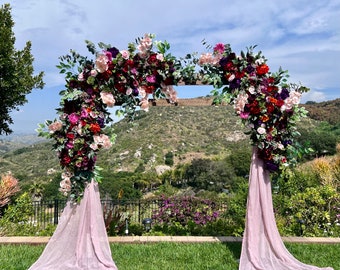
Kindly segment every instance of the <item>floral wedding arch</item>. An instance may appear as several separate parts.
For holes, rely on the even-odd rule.
[[[247,127],[254,150],[250,178],[250,192],[248,196],[246,230],[243,242],[240,269],[321,269],[303,264],[294,259],[284,248],[275,224],[272,206],[269,173],[280,171],[291,164],[295,164],[302,150],[296,139],[299,134],[295,125],[307,113],[303,107],[298,106],[302,92],[309,90],[301,85],[287,83],[288,73],[280,69],[277,73],[271,73],[262,52],[255,53],[253,46],[238,55],[232,51],[229,44],[218,43],[213,47],[207,46],[208,51],[197,57],[193,53],[179,59],[169,53],[170,45],[165,41],[156,41],[151,33],[129,44],[127,50],[120,50],[109,45],[99,44],[101,51],[97,51],[93,43],[87,41],[87,49],[96,56],[94,60],[80,55],[73,51],[68,55],[62,57],[58,68],[66,77],[66,89],[61,92],[61,101],[58,109],[59,119],[41,124],[38,131],[40,135],[53,139],[63,172],[60,191],[69,196],[71,204],[82,206],[86,196],[91,196],[88,186],[99,179],[95,164],[98,151],[102,148],[109,148],[112,143],[110,138],[104,133],[104,129],[111,120],[108,108],[117,105],[121,106],[117,113],[132,118],[137,108],[148,110],[150,94],[155,98],[165,98],[171,103],[176,104],[178,98],[172,85],[187,84],[207,84],[215,86],[212,94],[216,103],[226,102],[233,105],[235,112]],[[48,252],[43,252],[42,259],[29,269],[47,269],[53,249],[48,245]],[[99,263],[100,267],[92,269],[116,269],[115,265],[109,262],[107,268],[104,263]],[[100,260],[97,252],[89,252]],[[255,227],[256,231],[249,231],[247,228]],[[89,269],[78,267],[73,265],[73,269]],[[251,220],[255,220],[257,224],[250,224]],[[78,244],[75,249],[83,250]],[[111,255],[106,249],[106,257]],[[272,250],[275,245],[278,250]],[[288,260],[292,261],[290,268]],[[54,266],[50,269],[60,269]]]
[[[48,132],[44,131],[44,125],[40,126],[39,135],[54,139],[54,146],[59,158],[61,166],[64,170],[61,190],[75,199],[81,198],[84,187],[95,175],[96,154],[102,148],[107,148],[111,146],[110,138],[103,133],[105,125],[111,122],[108,108],[119,104],[123,107],[117,112],[132,118],[137,106],[146,111],[149,105],[148,96],[167,99],[172,103],[176,103],[177,97],[173,85],[181,84],[209,84],[214,86],[213,94],[217,103],[223,100],[233,105],[236,113],[248,128],[252,144],[259,148],[259,157],[265,162],[266,170],[277,171],[290,164],[295,163],[300,148],[295,139],[299,134],[296,128],[296,122],[307,114],[304,108],[298,106],[301,94],[307,90],[305,87],[287,83],[288,72],[280,70],[276,73],[271,73],[264,57],[261,52],[254,54],[253,47],[237,56],[227,44],[217,43],[212,52],[203,53],[198,59],[193,54],[184,59],[177,59],[168,52],[170,46],[167,42],[153,41],[154,36],[146,34],[143,38],[137,39],[136,44],[130,43],[127,50],[121,50],[101,43],[102,52],[97,52],[93,44],[87,41],[87,47],[95,56],[95,60],[91,60],[72,51],[70,55],[61,57],[60,72],[66,74],[66,89],[60,92],[61,96],[60,108],[57,109],[60,117],[54,121],[47,121]]]

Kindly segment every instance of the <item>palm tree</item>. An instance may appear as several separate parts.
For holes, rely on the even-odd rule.
[[[43,183],[41,182],[34,181],[32,185],[31,185],[29,189],[29,193],[31,194],[32,201],[35,202],[41,202],[41,201],[43,197],[43,192],[44,190]]]

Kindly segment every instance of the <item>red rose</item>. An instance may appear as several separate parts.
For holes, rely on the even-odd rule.
[[[284,101],[282,100],[277,100],[276,106],[277,105],[278,107],[282,107],[280,106],[284,105]]]
[[[154,64],[157,63],[158,59],[157,61],[157,57],[156,54],[151,54],[148,59],[148,63],[150,64]]]
[[[271,114],[275,109],[274,105],[270,103],[267,103],[266,106],[268,115],[269,114]]]
[[[101,129],[98,123],[94,123],[90,125],[90,128],[91,132],[95,133],[99,133],[101,130]]]
[[[145,86],[146,93],[151,94],[154,92],[155,88],[156,87],[152,85],[149,85]]]
[[[268,85],[267,90],[269,93],[276,92],[277,92],[278,88],[275,86],[269,86]]]
[[[129,59],[126,61],[126,65],[131,68],[134,67],[135,64],[133,60]]]
[[[67,138],[72,140],[72,138],[73,140],[75,136],[74,133],[67,133],[66,136]]]
[[[234,64],[230,61],[228,62],[227,63],[224,67],[224,70],[230,71],[234,70]]]
[[[71,162],[71,158],[68,156],[63,156],[62,161],[62,163],[61,161],[62,165],[64,165],[65,166],[70,164]]]
[[[245,73],[244,71],[240,72],[236,72],[235,74],[235,77],[238,79],[240,79],[244,77]]]
[[[267,73],[268,73],[269,69],[269,68],[266,64],[262,64],[262,65],[256,67],[256,73],[259,75],[263,75]]]

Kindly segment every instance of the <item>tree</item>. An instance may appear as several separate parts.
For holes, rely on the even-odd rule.
[[[13,132],[12,131],[9,126],[13,124],[13,120],[9,113],[13,110],[18,110],[19,107],[27,102],[26,95],[31,93],[32,89],[37,88],[42,89],[44,85],[43,78],[44,73],[42,72],[35,76],[33,75],[34,69],[32,64],[34,59],[31,53],[31,42],[27,41],[23,50],[16,50],[14,46],[15,42],[15,37],[12,29],[14,25],[11,15],[11,8],[9,4],[3,4],[0,9],[0,135],[5,133],[7,135]]]

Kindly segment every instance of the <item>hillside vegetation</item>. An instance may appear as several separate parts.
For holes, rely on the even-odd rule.
[[[98,159],[98,165],[112,173],[117,172],[154,171],[159,166],[164,166],[166,158],[170,153],[173,158],[172,167],[182,164],[190,163],[193,159],[206,159],[219,160],[226,157],[238,147],[249,151],[250,147],[248,139],[244,133],[245,129],[235,115],[232,106],[152,106],[148,112],[140,111],[134,122],[122,120],[108,127],[108,133],[116,133],[116,141],[111,149],[100,152]],[[19,145],[2,139],[0,157],[0,172],[12,171],[15,176],[23,183],[31,183],[35,181],[51,181],[54,172],[60,171],[59,163],[55,152],[52,147],[52,142],[44,141],[24,146],[21,141]],[[321,140],[314,134],[322,132],[329,134],[328,139],[322,141],[329,142],[330,146],[325,145],[320,147],[333,147],[339,138],[340,108],[340,99],[333,101],[303,105],[308,108],[310,117],[299,125],[304,137],[302,141],[306,141],[307,134],[312,134],[310,140],[315,139],[319,144]],[[325,120],[327,124],[320,124],[320,120]]]

